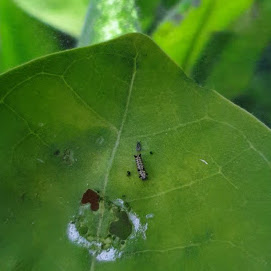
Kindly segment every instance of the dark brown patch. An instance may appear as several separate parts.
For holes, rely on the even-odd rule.
[[[82,200],[81,198],[81,203],[84,204],[90,203],[91,206],[90,207],[92,211],[97,211],[99,208],[99,202],[100,196],[97,194],[98,193],[90,189],[88,189],[83,195]]]

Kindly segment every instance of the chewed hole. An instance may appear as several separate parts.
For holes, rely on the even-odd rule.
[[[84,226],[83,226],[79,228],[79,232],[81,235],[85,235],[88,231],[88,227]]]
[[[124,252],[130,244],[136,242],[141,238],[146,239],[146,232],[148,223],[141,223],[139,216],[130,209],[128,209],[125,203],[122,199],[119,198],[113,201],[107,200],[102,200],[103,214],[103,223],[100,227],[100,212],[89,212],[89,206],[80,206],[77,214],[73,217],[68,225],[67,231],[68,237],[72,242],[87,249],[91,255],[95,256],[98,261],[113,261],[122,256]],[[83,204],[90,203],[91,210],[99,210],[99,200],[100,198],[98,194],[95,190],[88,189],[83,195],[81,202]],[[98,236],[97,234],[97,230],[98,226],[100,231]]]
[[[121,239],[121,240],[125,240],[129,237],[132,232],[132,224],[129,219],[127,213],[124,211],[118,211],[117,215],[118,219],[118,220],[111,223],[110,226],[109,231],[110,233],[115,235]]]

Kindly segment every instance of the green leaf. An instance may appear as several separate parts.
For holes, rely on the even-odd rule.
[[[138,18],[136,8],[134,4],[134,0],[91,0],[89,6],[82,33],[78,45],[79,47],[93,44],[105,41],[127,33],[139,31]]]
[[[42,58],[2,75],[0,79],[1,170],[0,211],[0,270],[136,270],[254,270],[270,270],[271,266],[271,212],[270,208],[271,192],[271,134],[269,129],[251,115],[225,99],[214,91],[199,87],[193,82],[148,38],[140,34],[130,34],[102,44],[63,52]],[[146,181],[139,180],[134,157],[138,140],[141,145],[141,155],[148,177]]]
[[[139,15],[140,27],[144,32],[152,30],[163,16],[178,0],[131,0],[125,1],[123,0],[114,2],[109,0],[105,1],[105,0],[100,1],[96,0],[45,0],[13,0],[24,10],[34,17],[51,26],[74,37],[79,38],[82,36],[82,31],[83,25],[87,33],[87,25],[88,21],[93,22],[92,18],[87,15],[91,12],[89,10],[87,14],[88,5],[90,10],[93,3],[94,8],[99,2],[103,5],[106,4],[105,13],[98,13],[103,17],[103,21],[105,21],[106,13],[111,10],[115,10],[118,5],[126,2],[128,3],[135,2]],[[98,14],[91,13],[96,17]],[[128,15],[123,16],[123,14],[120,16],[124,18]],[[124,11],[128,8],[124,6]]]
[[[79,37],[83,26],[85,14],[88,6],[89,0],[42,0],[14,0],[21,8],[34,17],[51,26],[74,37]]]
[[[255,71],[250,81],[249,86],[245,92],[241,95],[234,99],[234,102],[244,108],[250,112],[270,127],[271,127],[271,95],[270,91],[271,79],[270,75],[271,69],[271,48],[270,43],[266,50],[265,50],[261,59],[258,63]]]
[[[23,12],[10,0],[1,0],[0,5],[0,37],[1,41],[0,48],[0,72],[3,72],[13,67],[37,57],[57,51],[60,47],[57,41],[55,40],[56,32],[32,18]]]
[[[143,31],[149,33],[153,31],[157,26],[166,14],[179,0],[147,0],[149,1],[141,0],[135,0],[137,7],[138,5],[138,10],[139,16],[141,23],[141,27]],[[183,1],[185,0],[180,0]]]
[[[159,9],[161,2],[160,0],[151,0],[147,1],[143,0],[135,0],[136,4],[139,8],[139,15],[141,19],[141,23],[142,29],[146,30],[150,28],[154,22],[155,20],[156,15],[156,11]]]
[[[260,1],[257,1],[250,10],[243,15],[229,30],[227,39],[221,47],[221,44],[217,45],[215,41],[210,41],[208,48],[204,53],[194,69],[194,77],[197,81],[206,86],[217,89],[222,94],[229,98],[234,98],[241,94],[244,94],[248,88],[256,66],[257,62],[260,58],[263,51],[270,41],[271,31],[270,12],[271,14],[271,2],[268,0],[264,0]],[[217,54],[213,55],[214,48],[222,50]],[[208,65],[206,65],[208,61],[212,63],[212,65],[208,70]],[[205,69],[206,76],[202,76],[202,71]]]
[[[162,23],[154,33],[153,36],[154,40],[182,67],[186,73],[190,73],[193,66],[197,60],[214,32],[224,30],[240,16],[246,9],[250,7],[253,1],[251,0],[238,0],[240,1],[232,0],[227,1],[213,0],[202,0],[199,5],[190,8],[183,18],[182,17],[179,24],[175,17]]]

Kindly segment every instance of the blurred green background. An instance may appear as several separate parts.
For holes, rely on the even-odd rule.
[[[59,51],[77,47],[90,45],[110,39],[129,32],[140,32],[150,36],[184,71],[191,78],[199,84],[216,90],[257,117],[271,128],[271,1],[266,0],[140,0],[0,0],[0,74],[12,68],[38,57]]]

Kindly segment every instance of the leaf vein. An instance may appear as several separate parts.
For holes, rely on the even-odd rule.
[[[183,250],[187,248],[193,247],[197,247],[201,245],[198,243],[194,243],[196,244],[191,244],[184,246],[180,246],[172,247],[165,249],[153,249],[141,250],[130,253],[125,254],[130,256],[130,255],[146,253],[165,253],[171,251],[179,250]]]
[[[47,147],[49,147],[48,143],[43,139],[40,136],[40,135],[31,128],[29,122],[22,116],[13,108],[5,102],[2,102],[3,106],[4,104],[8,110],[14,114],[24,122],[25,122],[26,125],[28,130],[29,130],[29,134],[32,134],[38,138],[42,143],[44,145]]]
[[[117,138],[113,148],[109,162],[105,176],[103,190],[103,195],[105,195],[107,186],[109,179],[109,175],[112,168],[114,159],[119,145],[124,125],[126,121],[127,116],[131,97],[134,83],[136,75],[137,69],[137,61],[138,53],[134,58],[134,65],[130,84],[129,89],[128,95],[126,103],[125,110],[123,115],[121,124],[117,134]],[[99,237],[100,232],[104,214],[104,208],[102,208],[98,226],[97,229],[97,237]],[[90,270],[93,271],[95,266],[95,258],[93,257]]]
[[[263,153],[257,149],[247,137],[243,131],[228,123],[223,121],[216,120],[210,117],[208,117],[208,119],[214,122],[216,122],[229,127],[239,132],[246,141],[251,148],[252,149],[265,161],[270,169],[271,169],[271,163]]]
[[[71,91],[78,100],[89,110],[97,117],[103,122],[109,126],[113,131],[117,133],[118,131],[116,127],[105,119],[90,106],[78,93],[78,92],[74,90],[74,89],[66,80],[63,76],[59,76],[61,77],[64,83]]]
[[[183,188],[188,188],[204,180],[208,179],[217,175],[221,174],[220,172],[216,172],[216,173],[210,175],[206,177],[195,180],[183,185],[179,186],[169,189],[165,190],[162,192],[149,196],[138,198],[133,199],[128,201],[128,202],[132,202],[141,200],[145,200],[162,196],[175,191],[185,189]]]
[[[171,127],[168,128],[163,130],[152,133],[141,135],[139,135],[127,137],[128,139],[131,138],[144,138],[151,137],[159,135],[173,131],[175,131],[181,128],[183,128],[190,125],[196,124],[208,119],[207,116],[205,116],[201,118],[196,120],[184,123],[181,123],[175,126]]]

